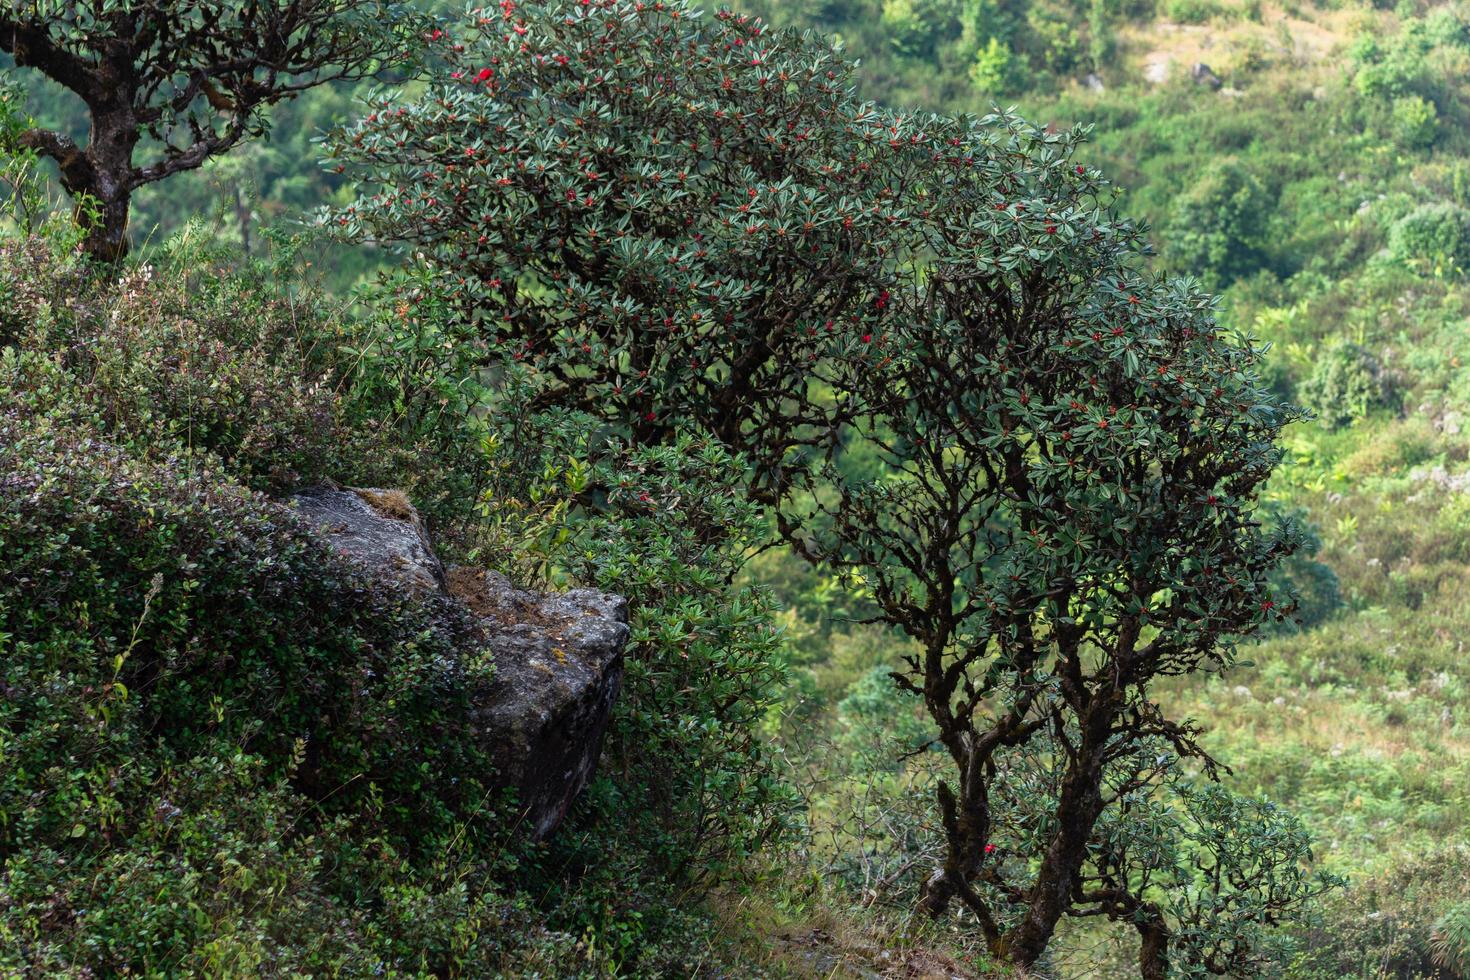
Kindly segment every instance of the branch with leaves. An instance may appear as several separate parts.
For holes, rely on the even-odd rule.
[[[90,198],[94,208],[78,210],[77,220],[88,224],[87,251],[95,258],[114,262],[128,251],[127,224],[131,194],[138,188],[193,168],[268,130],[268,107],[315,86],[410,66],[430,25],[407,5],[379,0],[280,0],[260,3],[182,2],[175,0],[14,0],[0,11],[0,51],[9,54],[19,68],[36,70],[81,98],[91,123],[89,142],[80,146],[63,133],[37,128],[21,135],[21,144],[56,162],[64,189],[75,199]]]

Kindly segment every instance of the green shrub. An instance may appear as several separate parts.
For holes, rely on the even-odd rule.
[[[997,95],[1013,89],[1017,83],[1019,68],[1016,57],[1005,43],[996,37],[990,37],[976,53],[969,72],[970,81],[979,93]]]
[[[605,747],[604,773],[590,790],[586,821],[558,835],[571,847],[606,848],[610,839],[623,841],[642,856],[642,874],[658,869],[673,879],[720,879],[740,872],[743,860],[781,831],[791,812],[790,792],[774,772],[759,727],[779,699],[785,656],[768,595],[761,589],[731,586],[760,530],[759,510],[744,498],[740,463],[711,440],[686,437],[664,447],[629,447],[610,437],[596,420],[576,413],[517,411],[515,407],[536,400],[533,385],[520,393],[512,386],[493,437],[492,477],[479,554],[516,557],[518,577],[590,584],[635,598],[624,685]]]
[[[4,242],[0,275],[21,297],[15,337],[0,363],[0,385],[11,397],[0,416],[0,682],[38,708],[0,700],[0,740],[12,765],[0,770],[0,911],[0,947],[24,938],[15,969],[55,972],[76,943],[94,949],[76,968],[193,973],[492,972],[503,956],[529,970],[561,935],[526,922],[519,886],[542,901],[537,920],[562,926],[582,944],[556,967],[684,975],[707,950],[687,942],[708,926],[687,882],[733,875],[790,820],[791,803],[758,734],[779,689],[783,656],[764,593],[730,586],[757,514],[730,483],[741,467],[707,443],[632,452],[583,419],[493,406],[479,377],[485,351],[459,334],[428,283],[397,276],[370,293],[379,310],[348,317],[278,264],[241,263],[182,241],[112,281],[82,276],[39,241]],[[491,676],[470,623],[369,583],[247,485],[282,490],[299,481],[377,473],[439,497],[460,545],[525,580],[596,584],[637,598],[625,679],[601,775],[551,847],[529,856],[505,847],[467,707]],[[206,830],[172,817],[155,828],[150,815],[185,801]],[[111,914],[52,923],[48,910],[102,906]]]
[[[312,973],[348,963],[445,969],[460,938],[446,920],[438,937],[403,935],[421,927],[395,917],[390,897],[409,887],[466,910],[504,905],[482,875],[503,836],[485,783],[491,756],[477,739],[471,706],[482,700],[493,673],[473,621],[369,581],[303,525],[215,470],[134,459],[109,442],[97,408],[69,399],[70,380],[51,361],[11,350],[0,363],[0,379],[12,398],[0,418],[0,645],[0,739],[7,759],[0,771],[0,925],[0,947],[25,969],[118,972],[254,972],[272,963]],[[435,879],[435,862],[461,862]]]
[[[1300,549],[1284,561],[1271,577],[1273,589],[1283,594],[1294,592],[1300,599],[1293,616],[1268,625],[1265,631],[1267,635],[1311,629],[1321,624],[1342,607],[1343,601],[1338,577],[1331,567],[1317,559],[1323,545],[1317,527],[1310,522],[1304,509],[1294,509],[1286,514],[1273,513],[1272,518],[1278,520],[1284,516],[1298,522],[1303,529],[1303,540]]]
[[[324,480],[404,488],[429,518],[446,522],[446,537],[471,511],[483,477],[478,430],[468,422],[485,404],[477,347],[441,328],[447,320],[431,307],[420,284],[398,278],[362,295],[373,304],[358,313],[296,271],[305,241],[280,239],[269,259],[249,261],[211,241],[199,224],[192,224],[115,279],[94,276],[47,241],[32,237],[0,242],[0,343],[38,354],[56,353],[74,399],[91,407],[111,441],[138,457],[178,458],[180,465],[213,467],[255,489],[277,492]]]
[[[1250,169],[1234,159],[1216,163],[1175,201],[1170,219],[1163,231],[1164,251],[1173,267],[1199,276],[1209,288],[1221,288],[1262,268],[1266,265],[1265,244],[1268,214],[1273,205],[1269,191]]]
[[[1168,0],[1166,7],[1166,14],[1169,20],[1182,24],[1202,24],[1223,13],[1224,8],[1214,0]]]
[[[1025,21],[1027,43],[1036,50],[1031,63],[1042,70],[1063,75],[1075,71],[1083,61],[1084,45],[1076,27],[1076,10],[1069,7],[1055,9],[1038,2],[1027,10]]]
[[[1389,231],[1388,250],[1391,258],[1424,272],[1431,272],[1435,275],[1458,275],[1470,262],[1470,210],[1443,201],[1418,206],[1396,222]]]
[[[1455,904],[1441,916],[1435,925],[1431,941],[1435,964],[1442,969],[1461,976],[1470,975],[1470,901]]]
[[[906,56],[923,56],[931,53],[947,31],[954,26],[958,8],[957,0],[882,0],[881,22],[888,32],[894,48]]]
[[[234,738],[283,768],[305,748],[296,779],[305,790],[332,790],[343,807],[362,801],[371,781],[382,800],[384,820],[416,835],[442,825],[480,798],[477,778],[489,758],[474,746],[466,713],[491,677],[491,664],[463,652],[479,649],[476,628],[443,609],[433,618],[416,598],[371,584],[324,542],[273,504],[206,469],[186,474],[173,465],[134,461],[107,442],[84,409],[31,412],[48,394],[26,357],[4,363],[4,381],[25,407],[5,413],[0,468],[9,491],[0,503],[0,534],[7,558],[0,582],[0,625],[16,690],[38,692],[53,684],[71,697],[52,706],[77,723],[91,716],[106,723],[100,732],[79,724],[88,741],[126,734],[163,744],[173,758],[188,758],[219,737]],[[44,786],[60,810],[85,803],[51,780],[64,777],[44,765],[11,768],[7,805]],[[398,738],[415,740],[431,767],[407,766],[391,745]],[[0,831],[3,847],[15,846],[23,829],[13,824]],[[24,712],[14,718],[32,730],[38,719]],[[104,831],[83,819],[88,833]]]
[[[1318,359],[1312,374],[1299,386],[1298,395],[1302,404],[1316,415],[1319,421],[1329,429],[1341,428],[1361,419],[1373,409],[1390,403],[1390,391],[1377,360],[1367,350],[1353,343],[1341,341],[1328,348]]]
[[[0,314],[0,333],[22,350],[55,354],[72,381],[75,396],[95,412],[113,442],[141,456],[178,454],[206,466],[212,460],[232,476],[258,489],[283,488],[361,469],[356,460],[376,457],[365,431],[351,431],[332,363],[342,319],[320,295],[282,285],[289,254],[278,264],[233,265],[233,256],[205,247],[197,227],[165,245],[153,263],[132,267],[116,279],[90,275],[37,239],[12,240],[0,246],[0,283],[11,281],[17,323],[7,332]]]
[[[1426,149],[1434,144],[1439,136],[1439,115],[1434,103],[1416,95],[1407,95],[1395,99],[1392,106],[1392,119],[1394,134],[1399,143],[1408,149],[1419,150]]]
[[[1323,921],[1304,933],[1306,953],[1290,975],[1305,980],[1330,980],[1350,976],[1409,978],[1442,976],[1433,951],[1437,927],[1447,924],[1457,926],[1459,911],[1470,896],[1470,852],[1462,845],[1447,844],[1427,853],[1405,858],[1391,871],[1355,879],[1350,887],[1333,895],[1325,904]]]

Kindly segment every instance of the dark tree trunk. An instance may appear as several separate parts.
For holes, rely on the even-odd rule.
[[[130,192],[115,193],[107,198],[93,191],[88,193],[94,198],[89,207],[77,206],[77,220],[85,231],[82,247],[92,260],[112,264],[121,261],[129,252],[130,244],[127,232],[130,207]]]
[[[243,254],[249,258],[252,250],[251,231],[251,215],[247,200],[237,181],[233,188],[236,217],[239,224]]]
[[[1163,922],[1155,914],[1135,924],[1140,936],[1139,967],[1141,980],[1166,980],[1169,972],[1168,950],[1169,934]]]
[[[74,220],[83,233],[83,249],[94,260],[109,263],[119,262],[129,251],[128,228],[131,198],[137,179],[133,164],[133,154],[139,139],[137,123],[130,107],[122,106],[92,107],[92,125],[89,143],[84,149],[63,134],[41,129],[28,130],[19,137],[21,144],[54,161],[58,167],[61,186],[75,202]]]
[[[1060,919],[1070,907],[1070,895],[1088,856],[1088,843],[1097,820],[1104,808],[1101,790],[1105,752],[1114,717],[1110,699],[1105,696],[1095,699],[1082,719],[1082,737],[1075,756],[1063,780],[1056,810],[1059,826],[1041,862],[1024,917],[1001,941],[1007,959],[1028,968],[1043,954]]]
[[[84,194],[91,198],[89,207],[78,206],[78,217],[86,233],[83,246],[88,255],[99,262],[116,263],[126,256],[130,247],[128,228],[131,198],[134,187],[133,154],[139,139],[138,126],[130,105],[93,107],[91,133],[86,152],[91,178],[88,186],[67,190],[74,195]]]
[[[1097,781],[1089,772],[1071,774],[1064,782],[1056,814],[1061,824],[1043,858],[1025,915],[1020,922],[1005,938],[1006,956],[1019,966],[1030,966],[1041,956],[1050,940],[1060,919],[1070,906],[1069,900],[1074,883],[1087,857],[1087,843],[1102,807]]]
[[[981,872],[985,857],[985,846],[991,835],[988,788],[973,759],[967,757],[962,770],[958,800],[947,784],[941,783],[937,794],[947,838],[946,862],[925,882],[917,908],[922,913],[935,917],[943,913],[953,898],[970,896],[970,883]],[[973,909],[980,917],[989,941],[997,939],[994,927],[980,909]]]

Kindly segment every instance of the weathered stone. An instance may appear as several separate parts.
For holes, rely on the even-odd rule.
[[[1205,63],[1195,63],[1191,70],[1191,78],[1195,82],[1217,90],[1223,85],[1222,81]]]
[[[500,574],[461,566],[445,571],[435,556],[421,519],[405,496],[398,491],[317,489],[293,497],[294,508],[308,521],[322,529],[337,548],[377,576],[443,595],[442,602],[463,603],[481,622],[496,668],[494,685],[476,708],[476,724],[496,765],[495,785],[515,791],[523,831],[538,840],[553,832],[594,773],[611,710],[619,690],[623,672],[622,651],[629,632],[626,599],[584,588],[553,595],[519,590]]]
[[[502,574],[457,566],[449,574],[449,591],[481,616],[488,630],[497,671],[495,696],[483,706],[482,724],[499,734],[493,757],[504,781],[516,788],[522,816],[532,837],[542,838],[554,830],[595,771],[606,726],[621,683],[623,668],[621,653],[628,634],[626,600],[586,588],[552,595],[516,590]]]
[[[423,522],[402,492],[369,488],[345,490],[316,488],[294,495],[292,502],[301,515],[314,526],[325,531],[338,549],[360,562],[376,575],[388,576],[420,589],[441,590],[443,581],[443,569],[433,552]]]

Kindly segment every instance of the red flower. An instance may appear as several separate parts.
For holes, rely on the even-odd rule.
[[[864,334],[862,337],[862,342],[866,344],[871,342],[872,336],[871,334]]]
[[[487,67],[482,69],[476,76],[478,82],[485,82],[492,78],[494,74],[493,69]]]
[[[987,844],[984,849],[984,853],[988,855],[994,853],[997,847],[993,844]]]
[[[1274,607],[1275,603],[1270,600],[1266,600],[1268,601],[1263,602],[1261,607],[1262,611],[1268,611]]]
[[[875,302],[875,307],[880,310],[886,308],[890,297],[889,291],[885,290],[880,293]]]
[[[1085,168],[1079,164],[1075,169],[1077,174],[1081,175],[1085,173]]]

